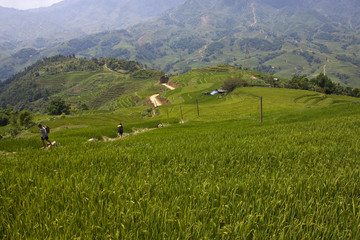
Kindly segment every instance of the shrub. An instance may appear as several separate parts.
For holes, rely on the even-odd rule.
[[[68,115],[69,113],[70,115],[70,105],[65,103],[65,101],[60,98],[56,98],[56,99],[51,100],[50,104],[47,109],[48,113],[48,114],[53,115],[60,115],[63,113]]]
[[[230,92],[234,90],[239,87],[244,87],[248,86],[248,82],[240,78],[230,78],[225,80],[222,88],[227,91]]]
[[[21,126],[25,126],[25,127],[30,125],[32,122],[32,113],[30,111],[26,110],[25,110],[21,112],[20,111],[19,118],[20,124]]]

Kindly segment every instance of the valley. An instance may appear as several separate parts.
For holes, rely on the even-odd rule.
[[[65,0],[52,8],[23,12],[30,23],[34,13],[40,21],[51,13],[70,28],[49,29],[50,37],[13,42],[11,32],[0,26],[0,239],[360,239],[360,88],[359,53],[360,35],[360,1],[311,0],[185,0],[119,0]],[[38,124],[50,127],[49,139],[57,145],[43,149]],[[19,16],[9,26],[17,25],[23,16],[12,10],[13,16]],[[7,9],[0,8],[0,20],[9,17]],[[54,28],[58,25],[49,17],[48,24]],[[119,125],[124,127],[119,136]]]

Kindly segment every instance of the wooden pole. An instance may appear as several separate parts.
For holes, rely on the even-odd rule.
[[[260,123],[264,122],[263,121],[263,100],[261,95],[260,100]]]
[[[197,106],[197,111],[199,117],[199,105],[198,100],[196,100]]]
[[[183,115],[181,105],[180,107],[181,116],[182,122],[183,120]]]

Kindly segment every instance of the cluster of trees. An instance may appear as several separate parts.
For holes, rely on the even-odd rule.
[[[185,51],[187,49],[189,54],[191,54],[195,51],[199,49],[207,43],[203,40],[192,36],[193,37],[187,37],[181,38],[178,40],[170,44],[170,48],[174,51],[177,52],[179,48],[181,51]]]
[[[103,64],[104,63],[106,63],[107,67],[114,71],[123,70],[134,72],[142,68],[141,64],[135,61],[128,61],[121,59],[113,58],[111,57],[106,59],[100,58],[100,62]]]
[[[165,73],[157,70],[151,69],[142,69],[144,70],[139,70],[132,73],[131,76],[132,78],[137,79],[147,79],[160,78],[165,75]]]
[[[346,55],[336,55],[336,59],[341,61],[348,62],[349,62],[359,67],[360,67],[360,60],[356,58],[350,57]]]
[[[246,38],[248,39],[243,39],[243,40],[239,42],[239,46],[242,51],[245,52],[250,49],[246,49],[248,48],[251,48],[262,51],[274,51],[281,50],[283,43],[280,39],[276,39],[272,42],[270,42],[270,41],[258,38]]]
[[[298,76],[294,76],[285,86],[285,87],[295,89],[309,90],[314,91],[321,92],[327,94],[334,94],[350,96],[356,97],[360,97],[360,89],[356,88],[352,89],[351,87],[346,87],[342,86],[338,83],[334,83],[330,78],[322,73],[315,78],[309,80],[305,75]]]
[[[10,124],[13,125],[19,125],[25,127],[29,127],[29,126],[34,123],[32,121],[33,117],[32,113],[28,110],[18,111],[12,106],[8,104],[6,108],[0,108],[0,126],[5,126]],[[60,98],[56,98],[52,100],[51,101],[47,108],[47,113],[50,115],[60,115],[64,114],[66,115],[70,114],[70,104],[66,104],[64,100]]]
[[[119,58],[127,60],[129,60],[131,56],[131,52],[127,49],[123,48],[111,49],[113,48],[106,48],[108,49],[103,49],[103,53],[102,55],[109,57],[115,58]]]
[[[226,46],[223,43],[219,42],[216,42],[209,44],[206,49],[205,52],[205,56],[208,57],[214,54],[222,54],[222,49]]]
[[[52,99],[48,107],[47,108],[47,113],[50,115],[63,115],[61,114],[69,115],[70,113],[70,108],[71,108],[70,104],[66,104],[64,100],[60,98],[54,98],[56,99]]]
[[[263,58],[259,58],[259,63],[260,65],[268,61],[278,57],[286,53],[286,51],[279,51],[281,52],[277,52],[271,53],[264,57]]]
[[[277,68],[274,67],[270,65],[260,65],[256,67],[255,66],[254,70],[258,70],[257,71],[269,74],[275,74],[275,73],[277,69]]]
[[[315,78],[310,79],[305,75],[297,75],[292,78],[289,82],[284,83],[270,75],[266,77],[262,77],[263,80],[272,87],[283,87],[293,89],[297,89],[313,91],[319,92],[327,94],[333,94],[349,96],[356,97],[360,97],[360,89],[358,88],[345,87],[339,84],[334,82],[327,76],[322,73]],[[244,87],[248,86],[248,83],[240,77],[228,79],[224,81],[222,88],[230,92],[239,87]]]
[[[86,38],[78,39],[73,39],[69,41],[68,40],[67,46],[58,50],[58,53],[62,55],[69,55],[76,52],[76,53],[87,50],[97,45],[100,40],[95,38],[89,37],[84,37]]]
[[[167,54],[168,53],[159,51],[160,47],[162,47],[164,43],[158,42],[155,43],[151,44],[150,43],[146,43],[142,45],[138,45],[136,48],[136,53],[137,51],[136,58],[136,59],[145,61],[149,61],[166,56]]]
[[[14,109],[11,105],[9,105],[4,109],[0,108],[0,126],[5,126],[10,125],[2,134],[7,135],[5,134],[9,134],[14,137],[15,136],[22,130],[20,129],[24,129],[32,127],[35,123],[33,121],[33,115],[30,111],[26,110],[19,112],[15,110]],[[0,138],[2,138],[1,134]]]
[[[19,111],[15,110],[13,106],[7,104],[7,108],[0,108],[0,126],[8,126],[2,132],[0,136],[0,140],[4,135],[10,135],[14,137],[20,133],[23,129],[27,129],[32,127],[36,124],[33,120],[33,113],[28,110]],[[70,114],[70,105],[65,103],[65,101],[60,98],[56,98],[52,100],[47,108],[47,113],[50,115],[65,115]]]
[[[239,87],[244,87],[248,86],[248,85],[247,81],[242,79],[242,76],[238,76],[240,77],[234,78],[226,79],[223,84],[222,88],[228,92],[232,92],[234,90]]]
[[[323,44],[314,42],[312,43],[319,47],[319,51],[322,53],[331,54],[331,52],[327,46]]]
[[[311,65],[314,61],[316,64],[320,64],[321,63],[321,59],[317,58],[314,57],[315,54],[313,52],[312,54],[306,51],[298,51],[294,50],[293,53],[293,54],[297,54],[305,58],[309,65]]]

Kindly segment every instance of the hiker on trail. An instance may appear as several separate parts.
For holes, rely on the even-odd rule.
[[[117,132],[119,137],[122,137],[123,133],[123,127],[122,123],[119,123],[118,127],[117,125],[118,131],[119,132]]]
[[[42,143],[43,143],[43,148],[47,148],[46,147],[45,139],[52,147],[52,144],[49,139],[48,136],[48,134],[46,130],[46,127],[43,127],[40,123],[38,126],[40,131]]]

